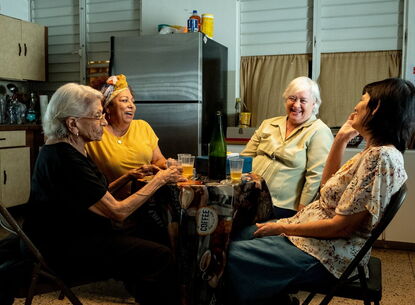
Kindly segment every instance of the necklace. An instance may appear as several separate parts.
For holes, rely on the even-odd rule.
[[[128,130],[129,126],[125,129],[121,130],[117,129],[110,125],[111,126],[112,134],[117,138],[117,142],[118,144],[122,144],[123,142],[121,138],[125,135]],[[121,136],[118,136],[119,135]]]

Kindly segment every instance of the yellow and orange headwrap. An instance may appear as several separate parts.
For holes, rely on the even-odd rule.
[[[120,75],[114,76],[110,76],[107,80],[105,85],[101,88],[101,92],[103,93],[105,99],[104,102],[104,108],[106,107],[113,98],[121,92],[126,89],[128,89],[128,83],[127,83],[125,75],[121,74]]]

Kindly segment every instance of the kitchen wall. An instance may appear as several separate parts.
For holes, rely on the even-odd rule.
[[[30,21],[30,0],[0,0],[0,14],[5,15],[16,18],[21,19],[26,21]]]
[[[236,76],[239,71],[239,46],[237,20],[239,1],[235,0],[178,0],[174,1],[168,0],[142,0],[142,34],[153,34],[157,33],[157,24],[186,25],[188,17],[191,15],[193,10],[197,10],[199,15],[203,13],[210,13],[214,15],[214,40],[222,44],[228,48],[228,114],[234,113],[234,106],[235,96],[239,96],[239,84],[236,86]]]

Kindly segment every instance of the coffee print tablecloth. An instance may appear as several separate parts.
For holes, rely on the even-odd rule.
[[[148,209],[155,221],[167,227],[172,248],[176,256],[180,288],[181,305],[206,305],[223,304],[223,275],[226,264],[227,250],[231,235],[246,226],[269,219],[272,213],[272,201],[264,180],[256,181],[243,181],[238,184],[230,184],[208,183],[204,185],[168,185],[159,190],[148,204],[156,209]],[[164,209],[160,213],[161,205]]]

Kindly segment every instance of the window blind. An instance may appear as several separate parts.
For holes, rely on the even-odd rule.
[[[140,27],[140,10],[141,2],[136,0],[120,0],[116,1],[94,0],[87,0],[86,15],[87,67],[87,83],[96,77],[108,74],[108,68],[110,56],[110,36],[120,36],[139,35]]]
[[[79,50],[79,0],[36,0],[32,2],[32,18],[33,22],[41,24],[48,27],[48,81],[44,83],[37,83],[37,88],[45,92],[53,92],[60,86],[68,82],[79,82],[80,69],[78,52]]]

